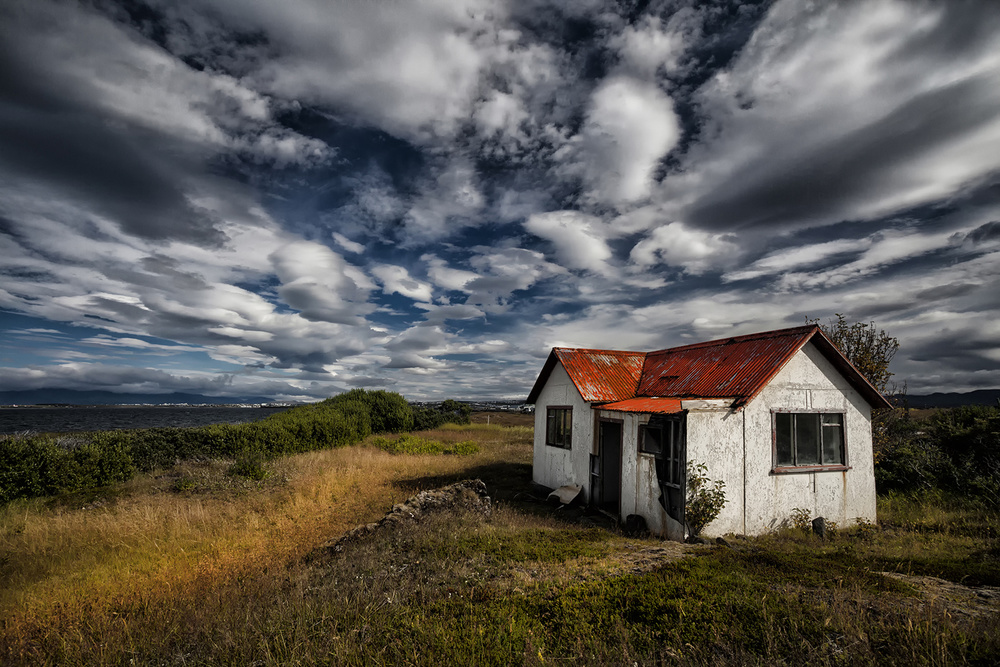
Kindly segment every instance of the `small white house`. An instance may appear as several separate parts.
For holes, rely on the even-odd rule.
[[[871,409],[889,407],[883,396],[863,377],[819,328],[814,325],[747,335],[651,352],[553,348],[526,401],[535,405],[533,480],[547,489],[580,484],[586,503],[624,519],[631,515],[642,516],[652,532],[678,541],[687,537],[683,514],[687,463],[704,463],[710,479],[724,481],[727,505],[704,531],[706,535],[765,533],[787,520],[797,508],[843,525],[876,518],[871,422]]]

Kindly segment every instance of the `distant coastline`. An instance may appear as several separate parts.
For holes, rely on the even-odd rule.
[[[226,423],[231,424],[257,421],[287,409],[288,405],[108,405],[45,405],[0,407],[0,435],[8,435],[28,433],[65,433],[112,430],[175,427],[194,427]]]

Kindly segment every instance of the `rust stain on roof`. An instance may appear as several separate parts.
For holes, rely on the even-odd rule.
[[[635,396],[640,379],[646,354],[638,352],[563,348],[554,348],[553,352],[562,364],[585,401],[592,402],[618,401]]]
[[[611,410],[621,412],[630,412],[654,414],[673,414],[682,412],[681,398],[656,398],[638,397],[597,406],[597,409]]]
[[[746,400],[755,395],[811,337],[814,327],[803,327],[794,329],[743,336],[657,351],[647,354],[637,396],[666,396],[708,398],[737,397]]]

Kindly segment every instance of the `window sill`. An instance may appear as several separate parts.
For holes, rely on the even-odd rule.
[[[564,445],[557,445],[549,443],[546,443],[545,446],[551,448],[555,449],[559,449],[567,451],[571,450],[572,446],[570,445],[562,446]]]
[[[850,470],[851,466],[839,465],[806,465],[804,466],[788,466],[772,468],[770,474],[774,475],[795,474],[823,472],[842,472]]]

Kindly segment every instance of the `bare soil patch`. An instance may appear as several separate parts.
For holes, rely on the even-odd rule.
[[[988,617],[1000,614],[1000,588],[989,586],[972,587],[934,577],[909,575],[893,572],[881,572],[883,576],[904,582],[912,586],[920,592],[921,598],[911,601],[921,606],[943,606],[951,615],[970,617]]]

